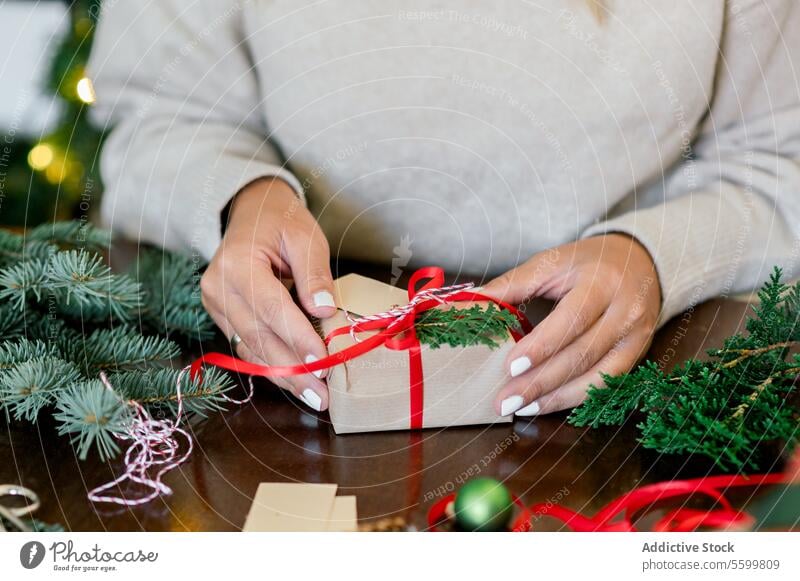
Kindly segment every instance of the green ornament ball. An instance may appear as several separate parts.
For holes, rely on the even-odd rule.
[[[500,531],[506,529],[511,517],[513,508],[513,500],[507,488],[500,482],[494,479],[485,477],[475,479],[467,483],[459,489],[456,495],[454,506],[456,522],[460,529],[470,531]]]

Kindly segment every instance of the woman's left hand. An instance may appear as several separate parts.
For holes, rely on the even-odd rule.
[[[540,253],[525,263],[490,282],[480,292],[513,304],[522,304],[536,296],[559,301],[553,311],[513,348],[506,362],[511,379],[498,395],[495,406],[499,414],[529,416],[553,412],[576,406],[582,402],[590,385],[603,386],[602,374],[615,375],[629,371],[645,353],[651,342],[660,310],[661,292],[655,267],[647,250],[633,238],[623,234],[611,234],[581,240]]]

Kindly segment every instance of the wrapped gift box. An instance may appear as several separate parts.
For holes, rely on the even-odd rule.
[[[421,427],[427,428],[511,422],[512,417],[499,417],[493,408],[496,394],[508,380],[504,363],[515,340],[509,335],[496,338],[498,349],[482,345],[462,347],[441,346],[436,348],[421,344],[422,373],[424,378]],[[365,354],[329,369],[327,380],[330,396],[329,410],[334,429],[339,434],[348,433],[410,429],[411,425],[410,380],[410,361],[408,352],[381,346]],[[359,275],[346,275],[335,282],[336,303],[339,309],[334,317],[321,321],[321,330],[325,336],[335,329],[348,326],[350,322],[347,317],[372,315],[409,302],[406,291]],[[334,354],[370,336],[374,331],[355,335],[344,334],[332,338],[329,344],[329,353]],[[465,308],[475,303],[448,303],[444,308]]]

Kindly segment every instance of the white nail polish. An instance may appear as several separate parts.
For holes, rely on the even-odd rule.
[[[524,407],[516,412],[516,416],[526,416],[526,417],[538,415],[540,410],[540,406],[537,401],[533,401],[533,402]]]
[[[316,411],[321,411],[321,404],[322,400],[318,394],[309,388],[303,391],[301,398],[307,405]]]
[[[318,357],[317,357],[312,354],[310,354],[305,357],[304,362],[308,364],[319,360]],[[323,370],[320,370],[312,372],[312,374],[318,378],[321,378],[323,374]]]
[[[522,397],[518,395],[514,395],[507,398],[502,402],[501,407],[501,416],[507,416],[515,412],[523,405],[524,401]]]
[[[326,291],[319,291],[313,295],[313,302],[316,307],[336,307],[333,296],[330,292]]]
[[[531,368],[531,363],[530,359],[526,356],[522,356],[515,359],[511,362],[510,367],[510,375],[514,377],[518,376],[526,371]]]

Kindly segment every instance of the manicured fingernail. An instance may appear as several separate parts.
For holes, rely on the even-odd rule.
[[[319,360],[320,359],[312,354],[308,354],[305,358],[304,362],[308,364]],[[319,378],[323,377],[323,370],[320,370],[312,372],[313,375]]]
[[[333,296],[330,292],[326,291],[319,291],[313,295],[313,302],[316,307],[336,307]]]
[[[538,415],[540,410],[540,406],[537,401],[533,401],[533,402],[524,407],[516,412],[516,416],[533,416]]]
[[[531,363],[530,359],[526,356],[522,356],[513,360],[510,365],[510,375],[514,377],[518,376],[526,371],[531,368]]]
[[[518,395],[514,395],[507,398],[501,403],[501,416],[507,416],[515,412],[523,405],[524,401],[522,397]]]
[[[321,405],[322,401],[319,395],[315,392],[309,388],[303,391],[301,398],[307,405],[316,411],[321,411]]]

